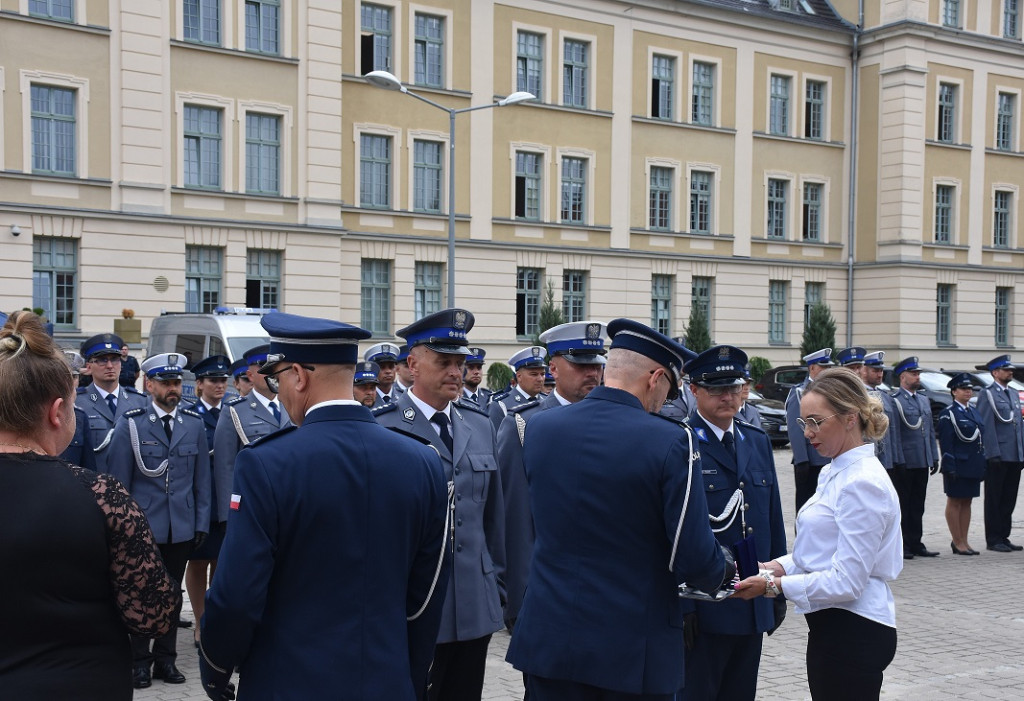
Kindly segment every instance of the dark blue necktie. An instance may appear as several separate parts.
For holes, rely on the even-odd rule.
[[[382,398],[382,402],[385,404],[390,404],[392,400],[390,396],[388,395],[383,395]]]
[[[736,452],[734,436],[731,431],[723,433],[722,443],[731,457],[734,459],[736,458]]]
[[[280,423],[281,414],[279,409],[275,401],[270,401],[267,407],[271,410],[276,422]]]
[[[216,422],[219,418],[219,415],[221,411],[220,407],[215,407],[217,408],[210,408],[209,412]]]
[[[450,429],[450,422],[447,416],[443,412],[437,411],[431,420],[437,427],[438,425],[440,438],[444,443],[450,453],[454,456],[453,445],[453,440]]]
[[[112,415],[116,415],[116,399],[112,393],[107,395],[106,400],[109,408]]]
[[[172,431],[171,424],[173,417],[169,414],[163,416],[162,420],[164,424],[164,430],[169,444],[172,439]]]

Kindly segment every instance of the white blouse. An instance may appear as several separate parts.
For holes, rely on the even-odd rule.
[[[903,567],[903,544],[900,526],[901,516],[897,495],[885,470],[874,455],[874,445],[869,443],[843,453],[822,469],[815,494],[800,509],[796,521],[797,535],[792,553],[776,559],[787,574],[781,579],[783,594],[794,603],[796,612],[804,614],[827,608],[842,608],[887,626],[895,627],[895,605],[888,582],[896,579]]]

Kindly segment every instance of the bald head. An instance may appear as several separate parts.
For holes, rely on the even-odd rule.
[[[659,363],[637,352],[623,348],[612,348],[608,354],[604,373],[606,386],[623,390],[637,397],[648,412],[658,411],[667,397],[673,381],[666,368]]]

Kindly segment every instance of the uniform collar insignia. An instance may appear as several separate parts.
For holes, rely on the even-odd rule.
[[[694,430],[701,442],[708,442],[707,434],[703,428],[697,427]]]
[[[151,423],[155,423],[157,419],[155,415],[153,414],[149,414],[149,420]]]
[[[250,407],[254,409],[258,408],[257,407],[257,402],[254,400],[250,402]]]
[[[413,421],[415,417],[416,413],[415,408],[409,407],[404,410],[403,416],[406,421]]]
[[[92,393],[89,395],[91,400],[95,402],[98,401],[98,396],[96,393]]]

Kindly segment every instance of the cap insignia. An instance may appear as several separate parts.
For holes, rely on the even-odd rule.
[[[466,312],[461,310],[455,312],[454,317],[454,328],[461,330],[465,329],[467,321],[467,316]]]

